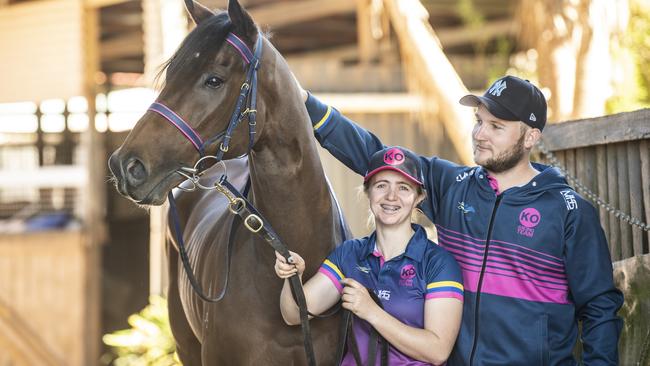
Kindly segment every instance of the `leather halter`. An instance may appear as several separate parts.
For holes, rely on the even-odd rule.
[[[228,33],[226,40],[241,56],[248,67],[245,80],[240,87],[240,93],[226,129],[213,137],[204,141],[196,131],[181,117],[170,108],[160,102],[154,102],[147,110],[159,114],[180,131],[192,144],[199,153],[200,157],[204,157],[208,146],[217,140],[221,139],[219,149],[215,155],[217,161],[220,161],[228,150],[233,131],[244,118],[248,116],[249,134],[249,151],[252,147],[254,140],[256,122],[257,72],[259,67],[262,50],[263,37],[259,32],[254,52],[234,33]],[[242,111],[245,104],[246,108]]]

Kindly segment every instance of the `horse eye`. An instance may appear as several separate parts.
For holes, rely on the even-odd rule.
[[[223,83],[223,80],[215,76],[211,76],[207,78],[204,84],[206,86],[210,88],[216,89],[220,87]]]

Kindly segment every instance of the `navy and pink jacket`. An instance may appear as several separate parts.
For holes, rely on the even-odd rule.
[[[616,315],[623,302],[623,295],[614,285],[609,250],[594,207],[571,189],[557,169],[538,164],[532,164],[540,173],[527,184],[496,194],[484,168],[461,166],[436,157],[421,157],[428,198],[420,207],[437,228],[439,244],[452,254],[461,267],[465,289],[462,326],[455,346],[447,365],[575,365],[580,362],[586,365],[616,365],[618,361],[617,345],[623,321]],[[384,147],[378,138],[310,95],[306,104],[320,144],[357,174],[365,175],[370,155]],[[574,358],[573,351],[579,335],[578,322],[582,322],[582,352],[580,361]]]

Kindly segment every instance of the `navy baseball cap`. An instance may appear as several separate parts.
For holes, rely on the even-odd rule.
[[[388,170],[392,170],[401,174],[410,181],[418,185],[423,186],[423,178],[420,160],[414,153],[407,149],[397,146],[388,147],[376,152],[371,156],[368,170],[364,177],[364,183],[369,181],[372,176],[381,171]]]
[[[467,106],[476,107],[482,104],[497,118],[510,121],[521,121],[531,127],[543,130],[547,117],[547,107],[546,100],[540,89],[528,81],[514,76],[506,76],[493,83],[483,96],[467,95],[460,99],[460,104]]]

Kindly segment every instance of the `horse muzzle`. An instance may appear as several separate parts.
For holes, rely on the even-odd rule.
[[[119,149],[113,153],[109,159],[109,168],[115,179],[116,188],[120,194],[137,202],[141,202],[146,197],[139,197],[138,193],[147,181],[149,176],[148,172],[144,163],[136,157],[130,157],[126,159],[122,159],[119,155]]]

